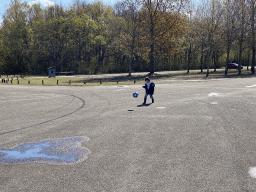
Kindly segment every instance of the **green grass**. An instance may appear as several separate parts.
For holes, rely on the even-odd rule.
[[[11,75],[5,76],[7,75],[1,75],[0,84],[17,85],[31,85],[54,86],[88,86],[111,85],[133,85],[135,80],[137,84],[144,84],[144,78],[150,75],[145,73],[139,74],[133,73],[131,77],[126,74],[122,74],[118,76],[107,76],[97,77],[88,75],[68,76],[57,76],[53,78],[49,78],[46,76],[26,76],[24,77]],[[206,79],[206,70],[204,69],[203,73],[199,70],[191,70],[188,74],[186,70],[181,71],[157,72],[149,76],[153,81],[157,81],[159,83],[168,83],[164,80],[187,79]],[[251,71],[246,69],[245,66],[240,75],[239,75],[237,70],[228,70],[228,74],[226,77],[224,74],[224,69],[219,69],[215,72],[211,69],[208,78],[244,78],[255,77],[255,75],[251,75]],[[6,83],[2,83],[2,79],[10,79]]]
[[[133,80],[128,81],[126,80],[124,81],[114,80],[110,78],[94,79],[85,79],[87,80],[77,77],[56,77],[52,78],[36,76],[34,76],[20,77],[19,75],[17,80],[17,76],[12,75],[4,76],[2,75],[0,79],[0,84],[13,85],[32,85],[53,86],[87,86],[108,85],[129,85],[134,84]],[[7,83],[2,83],[2,79],[8,79],[10,80],[5,82]],[[136,84],[140,83],[144,83],[144,81],[136,81]]]

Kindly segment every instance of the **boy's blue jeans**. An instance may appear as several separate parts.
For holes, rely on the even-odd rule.
[[[144,103],[146,103],[147,97],[149,94],[150,96],[151,100],[152,98],[152,104],[154,101],[153,94],[150,94],[145,93],[144,99]]]

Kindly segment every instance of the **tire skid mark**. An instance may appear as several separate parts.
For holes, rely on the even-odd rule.
[[[4,135],[5,134],[14,132],[26,129],[31,128],[35,126],[44,124],[50,122],[60,119],[75,113],[80,110],[85,106],[85,101],[81,98],[77,96],[73,95],[67,95],[69,96],[73,96],[71,97],[76,98],[80,100],[81,102],[82,100],[82,105],[77,109],[76,110],[66,114],[58,117],[56,118],[51,119],[46,121],[29,126],[13,130],[5,132],[0,133],[0,135]],[[75,100],[73,99],[71,103]],[[63,94],[61,95],[65,95],[67,94]]]

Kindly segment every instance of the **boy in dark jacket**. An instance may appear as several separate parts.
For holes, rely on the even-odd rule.
[[[151,80],[147,77],[146,76],[145,81],[146,81],[145,86],[142,87],[145,88],[145,93],[146,91],[144,98],[144,103],[142,104],[146,104],[147,96],[150,95],[151,100],[152,98],[152,103],[154,103],[154,99],[153,97],[155,84],[152,82],[149,81]]]

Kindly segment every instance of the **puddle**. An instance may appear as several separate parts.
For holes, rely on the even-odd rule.
[[[5,164],[29,163],[34,162],[54,164],[72,164],[81,162],[86,159],[88,154],[90,154],[90,150],[80,145],[82,141],[83,142],[90,140],[86,137],[71,137],[69,138],[51,139],[43,140],[38,142],[21,144],[10,149],[0,148],[0,163]]]

